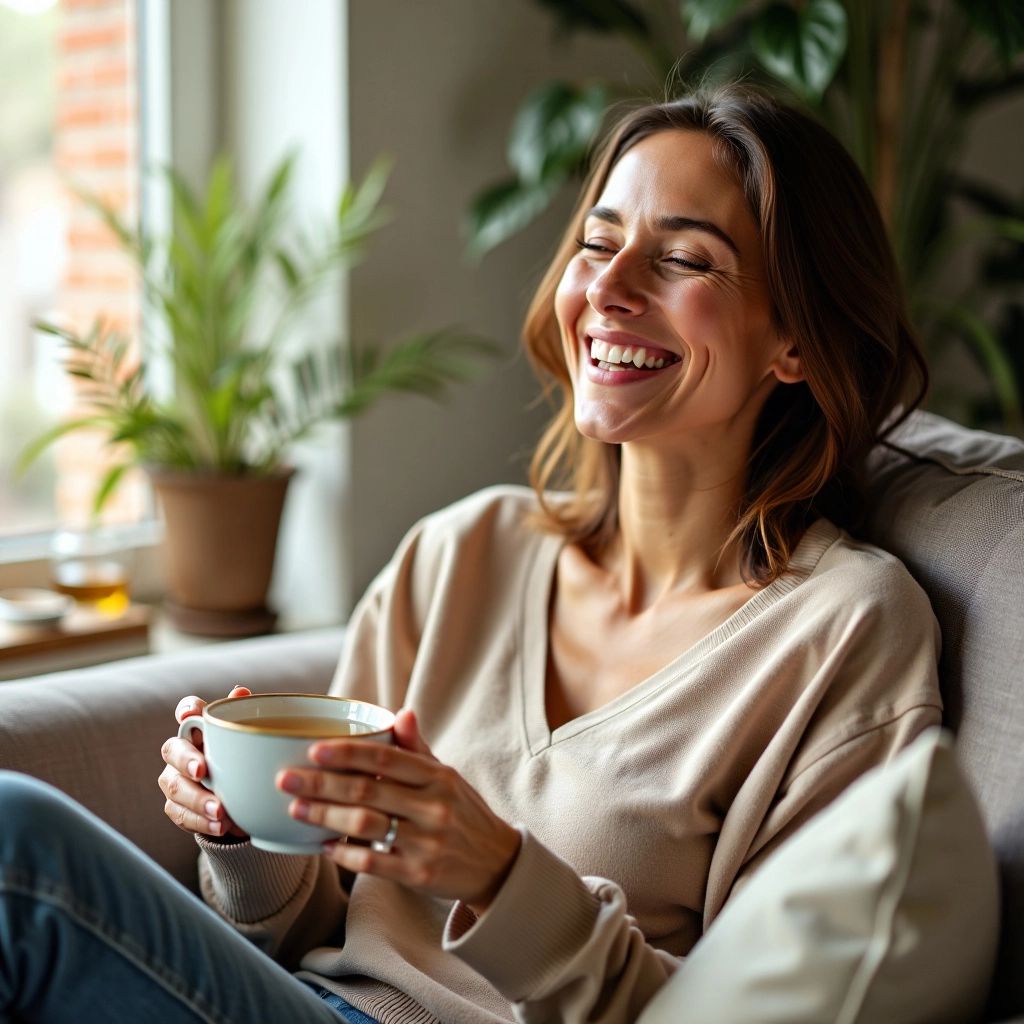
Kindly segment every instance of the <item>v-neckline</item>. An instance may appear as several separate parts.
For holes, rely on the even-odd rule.
[[[818,519],[808,527],[793,553],[786,573],[753,595],[721,624],[656,672],[600,706],[568,720],[552,730],[548,723],[546,707],[546,675],[550,644],[549,613],[559,556],[566,542],[563,537],[548,534],[542,537],[531,566],[525,577],[523,599],[520,604],[519,641],[519,681],[525,741],[532,756],[595,726],[643,700],[688,670],[728,638],[801,583],[809,576],[826,550],[839,536],[840,530],[827,519]]]

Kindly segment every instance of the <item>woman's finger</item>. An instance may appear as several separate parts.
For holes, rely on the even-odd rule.
[[[413,863],[397,854],[397,849],[390,852],[375,851],[371,846],[357,846],[338,840],[323,844],[325,853],[336,863],[344,869],[354,873],[367,873],[415,888],[428,889],[430,869],[422,864]]]
[[[180,723],[187,718],[201,714],[202,710],[206,705],[207,702],[195,695],[190,695],[181,699],[176,706],[174,714],[176,722]]]
[[[194,695],[190,695],[181,699],[178,703],[175,710],[175,718],[180,724],[184,719],[200,714],[208,702]],[[231,698],[251,695],[250,689],[240,684],[234,686],[227,696]]]
[[[218,799],[203,787],[186,778],[168,765],[158,778],[158,783],[166,798],[164,809],[166,815],[180,828],[189,831],[221,836],[232,824],[228,819]]]
[[[342,738],[318,741],[309,748],[308,754],[313,763],[334,772],[362,773],[389,779],[407,786],[421,786],[429,783],[433,768],[438,763],[429,755],[424,755],[393,746],[366,740]]]
[[[181,774],[196,780],[203,778],[206,774],[206,764],[201,749],[192,742],[183,738],[175,736],[167,739],[161,747],[161,755],[165,763],[177,769]]]
[[[336,832],[341,836],[369,841],[381,840],[387,835],[390,825],[391,815],[365,807],[356,807],[297,799],[289,805],[289,814],[298,820]]]
[[[212,820],[168,799],[164,806],[164,811],[167,817],[178,827],[184,831],[219,837],[225,833],[225,822],[220,820]]]
[[[418,722],[415,712],[407,708],[402,708],[396,713],[394,727],[394,735],[396,744],[400,747],[426,756],[434,760],[434,756],[420,733]]]

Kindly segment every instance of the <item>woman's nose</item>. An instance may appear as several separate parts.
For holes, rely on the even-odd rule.
[[[646,309],[647,299],[639,278],[641,273],[635,257],[630,261],[630,254],[620,250],[602,269],[600,274],[591,282],[586,291],[587,300],[594,309],[602,314],[611,313],[640,314]]]

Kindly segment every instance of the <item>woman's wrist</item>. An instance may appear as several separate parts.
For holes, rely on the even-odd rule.
[[[480,897],[465,901],[465,905],[479,918],[486,912],[506,880],[518,855],[522,841],[519,831],[503,822],[503,834],[499,844],[499,848],[491,883]]]

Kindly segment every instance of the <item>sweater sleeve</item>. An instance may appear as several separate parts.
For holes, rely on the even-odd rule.
[[[523,841],[513,868],[491,906],[479,919],[461,902],[453,908],[446,926],[443,946],[479,972],[513,1004],[517,1020],[529,1024],[544,1022],[592,1022],[625,1024],[636,1020],[645,1005],[677,966],[677,959],[648,945],[645,936],[627,911],[624,893],[614,882],[598,878],[583,878],[524,829],[520,829]]]
[[[200,851],[200,890],[205,902],[262,950],[290,968],[296,966],[304,953],[333,937],[338,945],[348,903],[347,889],[351,882],[328,857],[315,856],[303,857],[270,853],[245,842],[228,842],[196,836]],[[374,666],[375,649],[379,641],[378,621],[388,570],[384,571],[369,589],[351,616],[341,661],[331,691],[371,700],[377,699]]]
[[[286,966],[294,969],[304,953],[336,935],[343,921],[348,898],[338,866],[324,856],[301,857],[270,853],[252,846],[250,842],[223,843],[196,836],[201,850],[199,866],[201,893],[206,903],[263,951]]]

